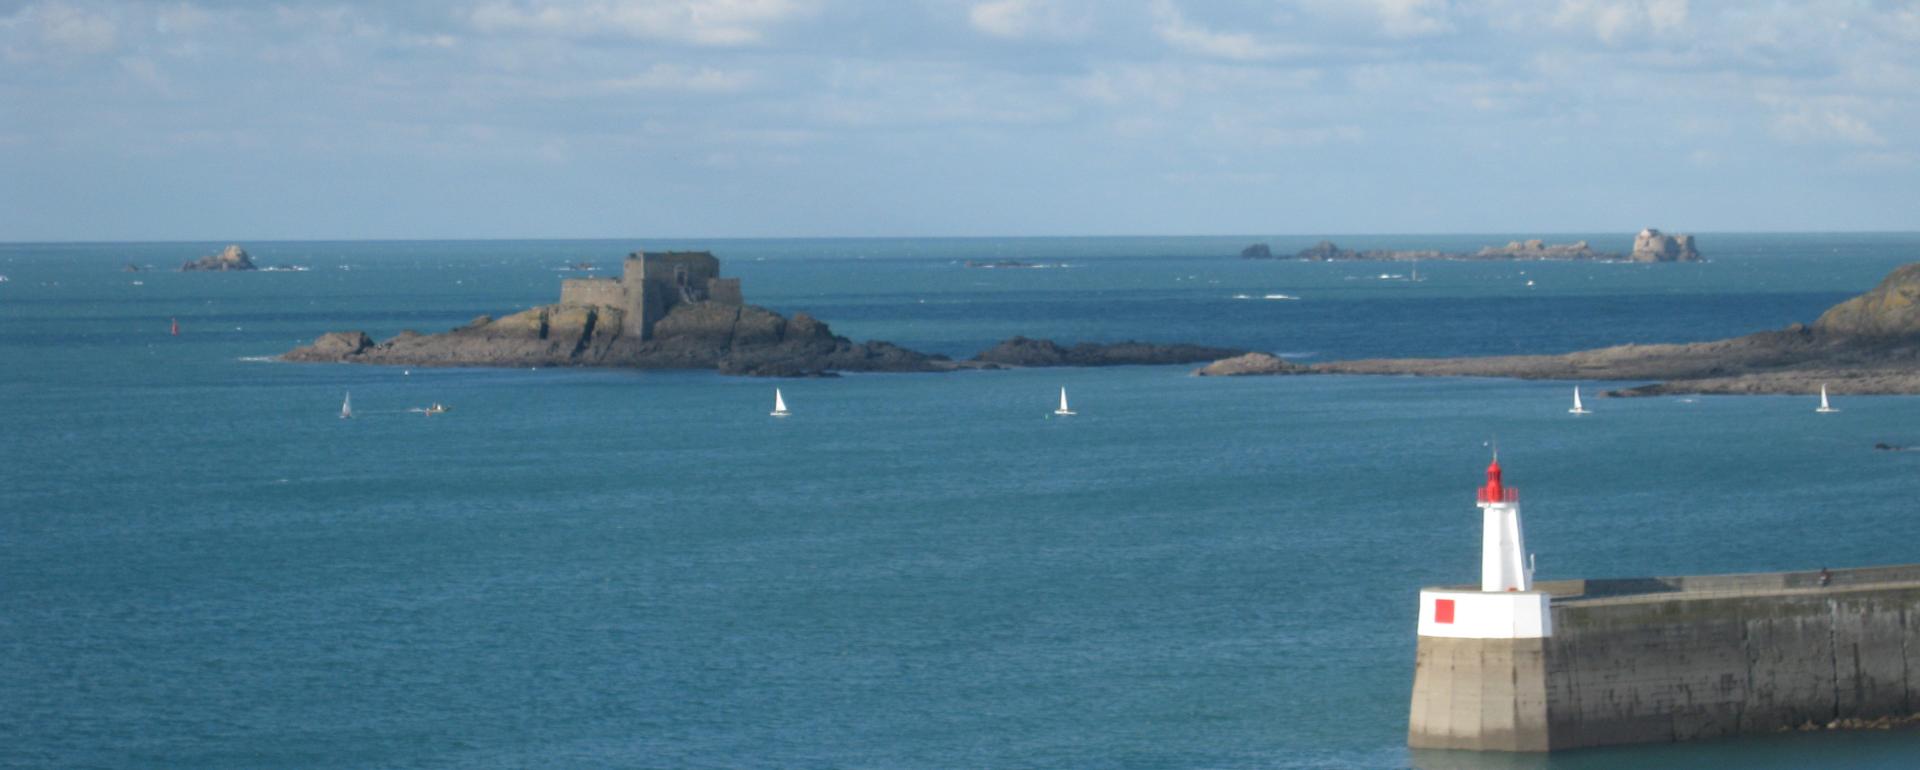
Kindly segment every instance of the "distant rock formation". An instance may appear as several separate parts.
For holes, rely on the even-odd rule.
[[[1295,253],[1295,259],[1310,261],[1409,261],[1423,259],[1465,259],[1465,255],[1447,253],[1434,250],[1373,250],[1357,251],[1340,248],[1330,241],[1323,240],[1308,248]]]
[[[604,306],[548,305],[496,319],[484,316],[444,334],[425,335],[407,330],[379,344],[359,331],[327,333],[308,346],[289,351],[281,357],[287,361],[364,363],[421,366],[622,366],[653,369],[715,369],[723,373],[756,376],[817,376],[833,371],[941,371],[953,366],[942,357],[926,355],[884,342],[855,343],[833,334],[827,325],[799,312],[789,319],[761,307],[704,301],[678,304],[653,326],[650,340],[623,333],[623,309]]]
[[[180,271],[247,271],[257,269],[245,250],[237,245],[229,245],[218,254],[206,256],[199,259],[186,262],[181,266]]]
[[[768,309],[742,303],[737,279],[718,278],[719,261],[706,251],[649,255],[637,253],[626,260],[621,279],[563,279],[561,301],[497,318],[481,315],[460,328],[430,336],[409,330],[379,343],[361,331],[331,332],[282,355],[281,360],[423,366],[600,366],[651,369],[713,369],[725,374],[756,376],[826,376],[836,372],[928,372],[1001,366],[1087,366],[1189,363],[1240,354],[1239,350],[1191,345],[1162,345],[1134,342],[1061,346],[1049,341],[1015,337],[963,364],[880,341],[854,342],[834,334],[827,325],[802,312],[786,318]]]
[[[1193,372],[1198,376],[1229,376],[1274,375],[1306,373],[1312,371],[1308,367],[1292,363],[1272,354],[1260,352],[1251,352],[1239,356],[1217,360]]]
[[[968,260],[963,263],[966,268],[981,269],[1030,269],[1060,267],[1061,263],[1037,263],[1011,259],[1001,259],[997,260]]]
[[[1270,246],[1266,243],[1255,243],[1242,249],[1239,256],[1244,259],[1271,259],[1273,256]]]
[[[1606,392],[1609,397],[1685,394],[1817,394],[1824,384],[1834,394],[1920,394],[1920,265],[1915,263],[1897,268],[1873,290],[1832,307],[1811,326],[1800,324],[1725,340],[1682,344],[1624,345],[1562,354],[1430,359],[1378,359],[1322,363],[1303,368],[1307,373],[1503,377],[1527,379],[1651,381],[1655,383]]]
[[[1524,241],[1513,241],[1501,248],[1485,247],[1474,255],[1477,259],[1554,260],[1618,260],[1622,257],[1616,253],[1605,253],[1594,251],[1585,240],[1567,244],[1547,244],[1538,238]]]
[[[1693,236],[1685,234],[1671,236],[1663,234],[1657,229],[1649,228],[1641,231],[1636,237],[1630,259],[1637,262],[1660,262],[1699,261],[1703,258],[1695,248]]]
[[[1185,344],[1158,344],[1129,341],[1114,343],[1079,343],[1067,348],[1049,340],[1017,336],[1004,341],[974,357],[974,362],[1007,366],[1034,367],[1140,365],[1184,364],[1237,355],[1245,351],[1233,349]]]
[[[1700,259],[1690,235],[1664,236],[1654,229],[1639,233],[1633,254],[1629,257],[1617,253],[1597,251],[1586,241],[1552,245],[1540,239],[1512,241],[1503,246],[1490,246],[1468,253],[1433,250],[1348,250],[1324,240],[1294,254],[1295,259],[1312,261],[1513,260],[1620,261],[1630,259],[1641,261],[1691,261]]]

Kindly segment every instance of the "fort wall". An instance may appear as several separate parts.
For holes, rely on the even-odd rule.
[[[1619,744],[1680,741],[1769,732],[1843,720],[1909,717],[1920,710],[1920,565],[1853,570],[1694,577],[1542,582],[1535,587],[1552,593],[1552,636],[1542,639],[1470,639],[1419,636],[1408,740],[1412,747],[1536,751]]]
[[[619,280],[608,278],[574,278],[563,280],[560,303],[564,305],[587,306],[624,307],[625,301],[624,287]]]
[[[714,301],[731,305],[744,304],[738,278],[719,278],[719,260],[709,252],[671,252],[651,254],[635,252],[624,259],[620,278],[563,278],[560,304],[577,307],[608,307],[622,310],[620,333],[644,340],[651,338],[654,325],[676,305],[693,302]]]

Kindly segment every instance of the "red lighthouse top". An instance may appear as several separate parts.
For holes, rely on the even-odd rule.
[[[1478,490],[1478,502],[1485,503],[1517,502],[1518,490],[1505,488],[1502,481],[1502,471],[1496,456],[1487,469],[1487,483]]]

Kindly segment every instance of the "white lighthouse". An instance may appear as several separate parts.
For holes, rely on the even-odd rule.
[[[1482,592],[1531,591],[1531,575],[1526,563],[1524,541],[1519,514],[1518,490],[1506,488],[1502,481],[1502,472],[1496,455],[1487,470],[1487,482],[1478,492],[1478,506],[1483,512],[1482,567],[1481,586]]]
[[[1494,639],[1542,638],[1552,635],[1548,594],[1533,591],[1531,559],[1526,552],[1521,522],[1518,490],[1504,486],[1501,468],[1496,457],[1487,469],[1487,482],[1477,490],[1478,507],[1482,510],[1482,571],[1479,591],[1452,589],[1426,589],[1421,592],[1421,615],[1418,633],[1423,636]]]

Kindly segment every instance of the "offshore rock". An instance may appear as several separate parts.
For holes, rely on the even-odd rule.
[[[1260,352],[1252,352],[1239,356],[1215,361],[1193,372],[1197,376],[1240,376],[1297,374],[1311,372],[1308,367],[1292,363],[1272,354]]]
[[[1618,260],[1622,257],[1616,253],[1595,252],[1585,240],[1567,244],[1547,244],[1538,238],[1524,241],[1513,241],[1501,248],[1485,247],[1474,255],[1477,259],[1554,260]]]
[[[883,342],[856,343],[833,334],[827,325],[802,313],[788,319],[762,307],[706,301],[677,305],[655,324],[653,338],[645,341],[622,334],[623,310],[607,306],[545,305],[496,319],[484,315],[464,326],[441,334],[423,335],[407,330],[377,345],[360,331],[324,334],[312,345],[291,350],[281,357],[287,361],[361,363],[424,366],[602,366],[653,369],[714,369],[724,373],[753,376],[819,376],[832,371],[943,371],[954,367],[950,361]]]
[[[218,254],[206,256],[199,259],[186,262],[182,264],[180,271],[248,271],[257,269],[247,252],[238,245],[229,245]]]
[[[1801,324],[1725,340],[1681,344],[1625,345],[1562,354],[1432,359],[1383,359],[1331,362],[1304,367],[1309,373],[1336,374],[1511,377],[1523,379],[1653,381],[1647,384],[1605,392],[1609,396],[1642,396],[1692,394],[1818,394],[1824,384],[1832,394],[1920,394],[1920,283],[1920,262],[1899,267],[1871,291],[1832,307],[1812,326]]]
[[[1265,243],[1255,243],[1242,249],[1239,256],[1244,259],[1269,259],[1273,258],[1270,246]]]
[[[1699,261],[1703,258],[1696,249],[1692,235],[1664,235],[1658,229],[1649,228],[1641,231],[1636,237],[1630,259],[1637,262],[1658,262]]]
[[[973,362],[1023,367],[1089,366],[1185,364],[1238,355],[1246,351],[1234,349],[1186,344],[1158,344],[1129,341],[1114,343],[1079,343],[1069,347],[1047,340],[1017,336],[1004,341],[974,357]]]
[[[1834,306],[1821,315],[1813,327],[1820,332],[1871,338],[1905,337],[1920,334],[1920,262],[1897,268],[1872,290]]]

